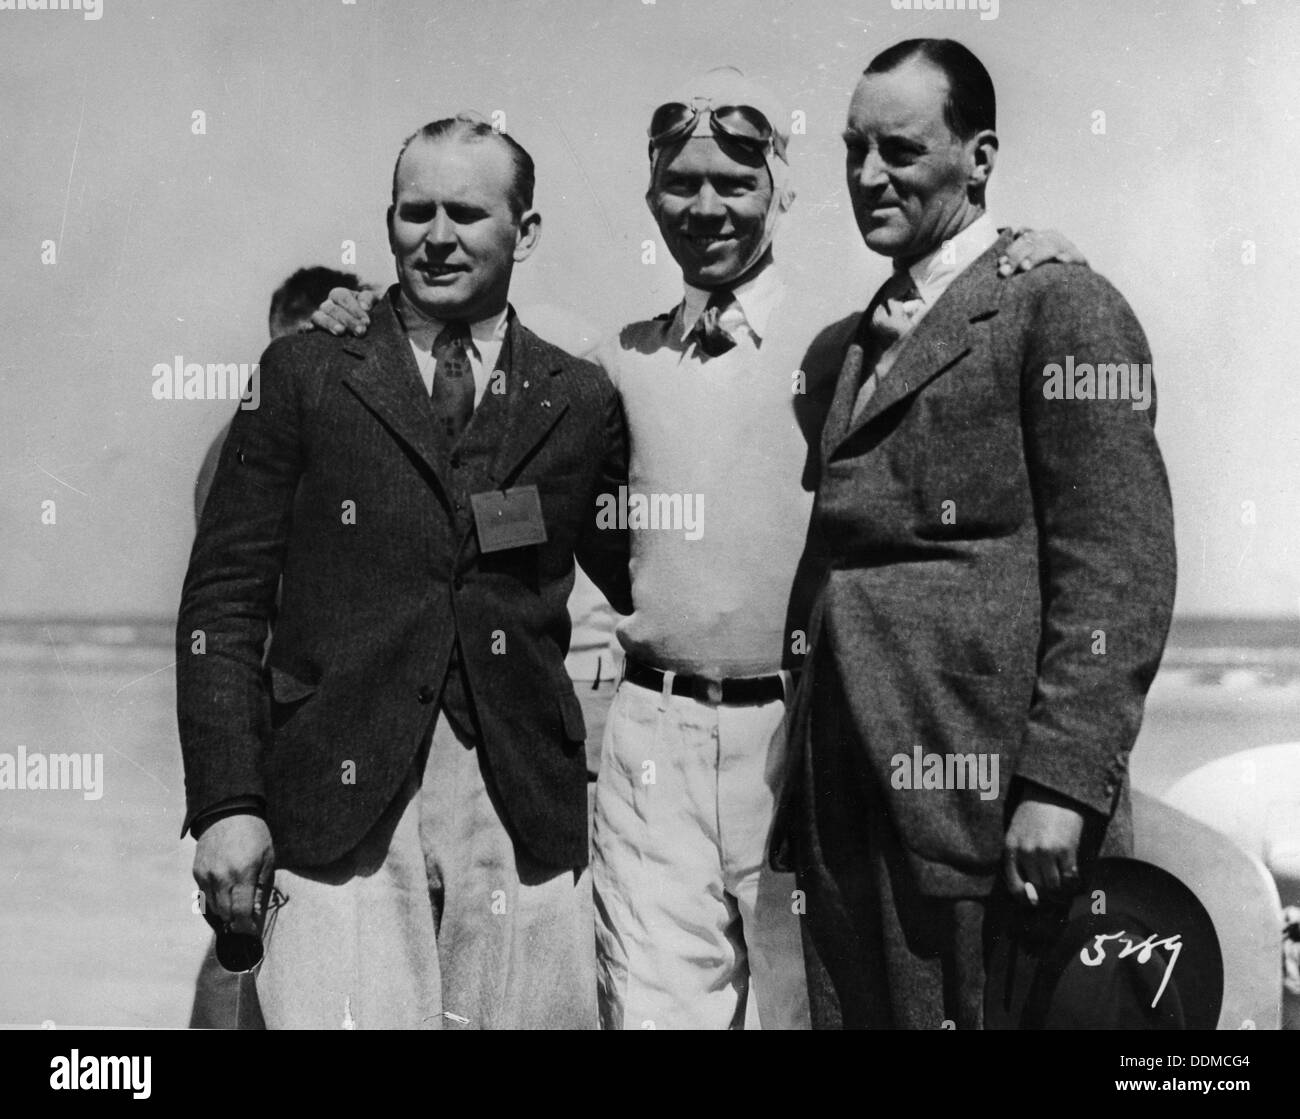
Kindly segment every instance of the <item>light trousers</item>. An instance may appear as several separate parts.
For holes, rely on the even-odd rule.
[[[257,977],[257,991],[268,1028],[589,1029],[596,1025],[589,873],[541,866],[514,844],[503,822],[480,751],[463,741],[440,714],[422,767],[416,766],[404,790],[356,850],[326,869],[276,870],[276,886],[289,900],[268,919],[264,959]]]
[[[786,704],[779,701],[756,705],[717,705],[654,691],[624,681],[619,688],[607,722],[596,792],[592,868],[596,912],[597,980],[602,1028],[810,1028],[798,900],[793,875],[776,873],[767,866],[767,844],[785,757]]]

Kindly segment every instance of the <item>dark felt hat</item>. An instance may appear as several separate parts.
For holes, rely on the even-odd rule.
[[[1215,1029],[1223,998],[1223,961],[1214,925],[1200,900],[1177,877],[1154,865],[1127,858],[1098,859],[1086,873],[1079,892],[1070,899],[1031,906],[1005,897],[991,902],[986,927],[985,1029]]]

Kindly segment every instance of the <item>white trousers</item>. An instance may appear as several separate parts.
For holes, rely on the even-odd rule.
[[[446,719],[439,714],[422,772],[414,770],[402,793],[358,847],[332,866],[311,870],[276,869],[275,882],[288,900],[267,923],[264,959],[255,983],[268,1028],[590,1029],[596,1026],[590,891],[588,873],[540,866],[514,844],[505,826],[479,751],[460,739]]]
[[[783,702],[727,707],[654,691],[624,681],[618,689],[606,727],[597,786],[593,836],[592,883],[595,897],[598,997],[602,1028],[724,1029],[729,1028],[809,1028],[809,1014],[794,876],[770,871],[765,853],[785,758],[786,706]]]

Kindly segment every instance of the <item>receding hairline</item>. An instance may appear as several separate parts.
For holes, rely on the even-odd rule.
[[[457,144],[465,146],[480,146],[491,142],[491,137],[470,133],[456,132],[438,136],[428,136],[418,131],[407,139],[399,153],[395,167],[395,174],[400,172],[400,167],[409,150],[419,145],[434,147],[449,147]],[[514,158],[508,146],[502,140],[491,146],[500,151],[506,162],[513,180],[514,166]]]
[[[419,141],[434,145],[456,141],[467,145],[495,139],[509,164],[509,181],[507,189],[507,200],[513,215],[517,219],[532,208],[535,188],[535,167],[531,155],[513,138],[479,120],[459,116],[430,122],[406,137],[402,144],[393,167],[392,180],[392,204],[396,204],[401,163],[408,150]]]
[[[928,71],[942,80],[942,95],[945,101],[952,96],[953,90],[952,80],[944,68],[920,53],[915,53],[886,70],[864,69],[860,75],[854,87],[853,96],[857,95],[863,84],[872,79],[879,79],[903,72],[913,67],[921,70]]]

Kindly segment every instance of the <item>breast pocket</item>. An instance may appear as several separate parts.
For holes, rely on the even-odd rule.
[[[1008,533],[1022,521],[1027,496],[1021,442],[1018,401],[1004,398],[992,391],[960,391],[960,377],[955,377],[954,384],[938,386],[919,395],[911,421],[912,485],[918,536],[929,539],[963,539]]]

